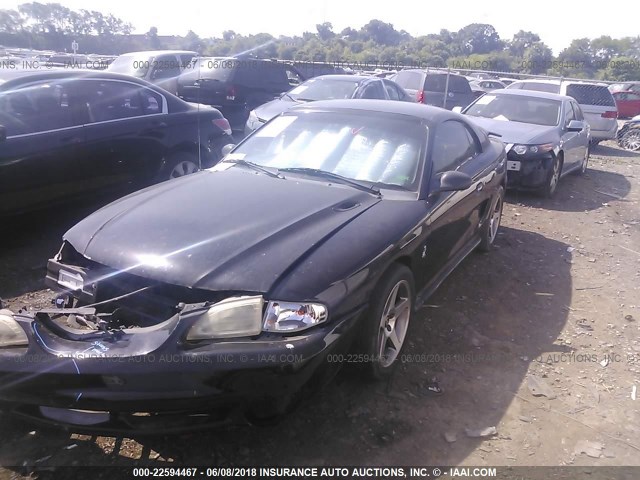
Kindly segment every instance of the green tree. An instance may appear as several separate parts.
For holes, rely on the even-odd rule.
[[[318,37],[323,41],[327,41],[335,37],[335,33],[333,31],[333,25],[329,22],[323,22],[325,23],[315,25],[318,33]]]
[[[512,55],[519,57],[524,57],[526,50],[531,47],[536,43],[540,42],[540,36],[532,32],[520,30],[514,35],[512,40],[508,44],[508,48]]]
[[[458,33],[457,40],[465,53],[469,54],[473,53],[480,54],[503,50],[504,43],[500,38],[494,27],[488,24],[481,24],[475,23],[463,27]]]

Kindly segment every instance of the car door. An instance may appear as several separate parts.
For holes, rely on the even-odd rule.
[[[382,80],[385,89],[390,100],[403,101],[407,101],[411,102],[412,98],[405,92],[400,89],[400,87],[393,82],[386,79]]]
[[[82,121],[78,114],[76,97],[72,82],[65,79],[33,83],[11,91],[0,94],[0,123],[5,127],[6,137],[0,144],[0,213],[7,213],[36,208],[78,194],[84,179],[78,168],[80,150],[85,137]]]
[[[469,242],[479,223],[479,209],[486,195],[483,188],[476,190],[478,184],[477,180],[470,189],[458,192],[443,192],[430,195],[426,203],[427,214],[423,226],[425,236],[420,254],[422,267],[419,274],[419,282],[425,285],[438,276],[452,260]],[[462,171],[477,179],[484,163],[477,159],[483,154],[476,136],[464,123],[456,120],[448,120],[437,126],[431,141],[432,146],[430,150],[431,168],[426,168],[429,193],[436,188],[442,175],[448,171]]]
[[[573,100],[569,102],[571,106],[576,120],[580,121],[584,123],[584,128],[579,132],[577,132],[578,142],[577,152],[576,153],[578,166],[579,164],[580,166],[586,154],[589,147],[589,142],[590,128],[588,123],[586,122],[584,114],[577,101]]]
[[[83,170],[87,179],[83,188],[90,190],[130,189],[134,186],[152,181],[152,177],[156,174],[168,144],[168,110],[166,98],[156,91],[133,82],[105,79],[87,79],[81,81],[80,89],[87,107],[87,115],[85,127],[86,141],[83,151]]]
[[[577,119],[573,109],[569,101],[564,101],[562,106],[561,135],[561,149],[562,147],[564,157],[563,172],[568,172],[575,169],[581,159],[579,154],[580,150],[580,143],[579,132],[572,132],[567,129],[570,122]]]

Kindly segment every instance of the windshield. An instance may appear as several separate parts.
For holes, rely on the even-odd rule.
[[[120,73],[134,76],[142,78],[146,75],[152,63],[150,57],[142,57],[134,55],[121,55],[112,62],[108,67],[108,71],[116,73]]]
[[[312,101],[332,99],[348,99],[352,98],[358,86],[358,82],[351,79],[346,79],[328,78],[314,78],[307,81],[288,92],[288,95],[295,100],[302,101]]]
[[[492,119],[547,126],[554,126],[559,123],[560,101],[527,96],[517,95],[497,95],[485,94],[467,109],[466,114],[472,116],[490,118]]]
[[[366,115],[359,113],[298,112],[277,117],[268,123],[235,149],[230,157],[247,160],[263,166],[280,169],[293,168],[311,168],[333,173],[352,179],[390,187],[416,191],[419,185],[419,175],[422,170],[422,160],[428,132],[427,127],[418,122],[406,120],[396,115]]]

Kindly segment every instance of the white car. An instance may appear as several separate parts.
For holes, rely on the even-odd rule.
[[[193,61],[197,54],[193,51],[169,50],[163,50],[161,51],[149,51],[135,52],[123,54],[116,58],[108,67],[107,71],[111,72],[131,75],[148,81],[161,87],[175,95],[177,92],[177,77],[186,71],[190,70],[193,66]]]
[[[616,138],[618,127],[617,118],[618,114],[615,101],[606,85],[602,84],[578,81],[542,80],[525,80],[514,82],[505,88],[510,89],[521,89],[560,94],[572,97],[578,102],[591,129],[592,143],[596,144],[602,141]]]

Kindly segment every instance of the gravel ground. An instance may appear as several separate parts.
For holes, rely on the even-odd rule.
[[[619,150],[611,141],[594,149],[587,175],[563,178],[555,199],[545,200],[532,195],[510,192],[496,249],[490,254],[474,254],[464,261],[413,319],[403,360],[389,384],[365,384],[350,365],[341,371],[336,380],[277,425],[266,427],[243,427],[172,437],[140,438],[91,437],[37,427],[15,418],[0,415],[0,465],[15,466],[0,470],[0,478],[21,477],[31,466],[98,465],[386,465],[512,465],[640,466],[640,403],[632,398],[632,389],[640,384],[640,187],[640,155]],[[42,214],[4,226],[0,257],[0,295],[11,308],[48,306],[53,295],[42,284],[46,259],[57,251],[62,233],[96,206],[77,210]],[[444,391],[438,396],[428,388],[435,380]],[[92,477],[111,478],[108,473],[93,472]],[[587,478],[607,478],[594,472]]]

